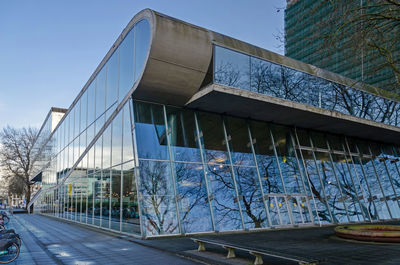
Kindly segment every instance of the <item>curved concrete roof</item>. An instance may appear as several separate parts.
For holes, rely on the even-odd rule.
[[[140,83],[134,92],[134,97],[138,99],[149,100],[167,104],[182,105],[188,101],[199,89],[203,81],[211,61],[212,53],[212,45],[210,31],[172,18],[146,8],[136,16],[151,16],[151,41],[149,55]]]
[[[133,95],[136,99],[178,106],[186,106],[213,112],[230,114],[245,117],[250,117],[261,120],[271,121],[272,118],[267,115],[260,115],[266,111],[275,117],[274,121],[283,124],[288,124],[269,105],[263,104],[262,110],[254,108],[264,96],[256,93],[250,102],[245,102],[243,97],[233,102],[232,95],[208,93],[206,99],[200,99],[200,94],[204,96],[200,90],[211,66],[214,44],[234,50],[328,80],[384,97],[393,99],[397,97],[373,87],[355,81],[342,76],[319,68],[266,50],[236,39],[179,20],[146,8],[134,17],[133,21],[137,21],[145,17],[149,19],[151,26],[151,40],[147,63],[136,87],[132,88]],[[399,128],[371,121],[326,110],[311,107],[300,103],[296,103],[301,110],[295,113],[299,117],[290,123],[291,125],[322,130],[380,141],[380,136],[383,132],[387,137],[384,141],[395,142],[399,134]],[[365,135],[360,133],[361,128],[370,128]],[[329,112],[329,119],[320,113]],[[246,105],[254,107],[246,111]],[[232,108],[238,110],[235,112],[228,112]],[[307,122],[300,122],[302,116]],[[327,119],[332,126],[326,126]],[[286,101],[277,99],[284,105]],[[242,95],[250,91],[241,91]],[[291,111],[290,118],[295,116]],[[294,102],[288,102],[290,106]],[[310,124],[309,120],[315,122]],[[343,126],[336,126],[343,123]]]
[[[149,55],[141,80],[134,92],[134,97],[138,99],[174,105],[182,106],[200,89],[209,67],[212,62],[212,50],[214,44],[244,53],[279,64],[332,81],[393,100],[399,100],[399,96],[379,89],[322,69],[275,53],[224,35],[165,15],[149,9],[145,9],[137,14],[127,26],[128,30],[133,23],[145,17],[150,20],[152,34]]]

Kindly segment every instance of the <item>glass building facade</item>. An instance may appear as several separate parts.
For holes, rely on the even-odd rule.
[[[392,92],[399,93],[398,73],[390,66],[391,62],[398,65],[398,59],[400,55],[400,43],[392,41],[394,36],[399,35],[398,23],[394,18],[391,22],[391,12],[396,12],[397,4],[393,4],[393,8],[387,3],[375,0],[324,1],[306,0],[287,0],[287,6],[285,10],[285,55],[301,61],[339,74]],[[357,44],[352,36],[360,32],[363,23],[366,34]],[[386,50],[382,53],[370,48],[374,46]],[[362,13],[372,14],[363,21],[364,16],[357,16]],[[381,20],[375,20],[374,18],[384,14]],[[372,37],[374,41],[375,46],[367,39]]]
[[[400,148],[398,144],[383,143],[297,127],[209,112],[157,102],[151,102],[136,98],[132,88],[138,85],[151,41],[151,23],[144,19],[135,24],[126,35],[109,59],[82,91],[46,142],[49,162],[43,169],[43,185],[41,193],[34,203],[35,212],[141,237],[150,237],[197,233],[263,229],[357,222],[369,222],[400,218]],[[214,45],[211,63],[212,78],[203,83],[203,87],[216,84],[259,93],[394,126],[400,126],[399,103],[273,62]]]
[[[383,123],[396,126],[400,126],[400,104],[396,101],[382,97],[338,83],[331,81],[275,63],[242,53],[231,50],[223,47],[215,46],[214,79],[215,83],[247,90],[268,95],[279,98],[338,112],[349,115]]]

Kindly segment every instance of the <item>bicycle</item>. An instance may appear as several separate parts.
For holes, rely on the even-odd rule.
[[[0,214],[0,218],[3,222],[4,225],[7,225],[9,223],[10,219],[6,213],[7,212],[1,211]]]
[[[4,239],[0,240],[0,264],[6,264],[12,262],[16,259],[18,258],[20,252],[20,248],[16,239]]]
[[[7,239],[15,239],[19,247],[21,247],[22,242],[20,237],[19,234],[15,233],[16,232],[12,229],[8,230],[4,230],[1,232],[0,233],[0,240]]]

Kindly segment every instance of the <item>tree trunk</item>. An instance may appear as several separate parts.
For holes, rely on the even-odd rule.
[[[29,185],[27,185],[27,189],[25,195],[25,201],[26,201],[25,205],[25,209],[28,210],[28,207],[27,209],[29,202],[30,204],[31,196],[31,186]]]

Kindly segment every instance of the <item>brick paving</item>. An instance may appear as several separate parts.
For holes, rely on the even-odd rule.
[[[242,246],[240,247],[249,248],[281,254],[290,257],[294,256],[308,260],[315,260],[322,265],[332,264],[355,265],[360,264],[365,265],[369,264],[374,265],[379,264],[392,265],[396,265],[400,264],[400,243],[387,244],[383,243],[356,242],[351,240],[345,240],[338,238],[334,235],[334,226],[327,227],[317,227],[293,229],[277,229],[260,232],[253,232],[206,236],[192,236],[192,237],[212,240]],[[188,238],[174,238],[170,239],[146,240],[143,244],[162,249],[175,252],[185,256],[192,257],[203,260],[207,260],[204,255],[197,256],[196,252],[190,251],[198,247]],[[263,260],[265,264],[275,265],[286,264],[296,264],[295,262],[285,261],[278,259],[264,256]],[[226,255],[226,251],[220,247],[215,247],[210,245],[206,245],[207,250],[211,252],[217,252]],[[254,258],[245,252],[236,252],[237,256],[249,260]],[[208,262],[212,264],[229,264],[229,260],[223,259],[219,262]],[[390,224],[400,225],[400,222],[387,222]]]
[[[198,246],[191,241],[189,237],[173,238],[165,238],[153,240],[143,240],[101,231],[81,225],[42,216],[21,214],[13,216],[10,226],[21,234],[23,243],[21,256],[13,264],[75,264],[80,265],[107,264],[201,264],[194,261],[200,261],[204,264],[231,264],[235,262],[224,258],[225,250],[220,247],[207,246],[208,252],[198,254],[195,250]],[[276,229],[267,231],[200,236],[202,238],[262,250],[310,259],[317,260],[319,264],[400,264],[400,244],[360,243],[336,238],[333,232],[334,226],[328,227],[317,227],[294,229]],[[264,257],[264,264],[297,264],[273,258]],[[248,261],[241,264],[250,264],[253,257],[247,253],[238,251],[236,256]],[[391,224],[400,224],[400,222],[391,222]]]
[[[13,228],[21,235],[22,241],[21,253],[18,259],[11,264],[26,265],[39,264],[37,265],[54,264],[68,264],[81,265],[104,264],[165,264],[188,265],[199,264],[187,259],[179,257],[174,254],[159,250],[122,239],[119,237],[108,234],[81,226],[58,221],[52,218],[36,215],[19,214],[11,217],[11,221],[7,228]]]

